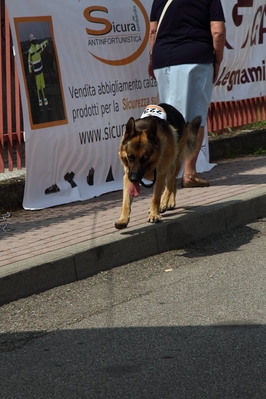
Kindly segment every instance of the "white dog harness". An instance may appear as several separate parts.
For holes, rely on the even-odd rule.
[[[158,117],[165,120],[167,119],[167,115],[164,109],[161,107],[157,105],[148,105],[143,112],[140,118],[142,119],[149,116],[153,116]]]

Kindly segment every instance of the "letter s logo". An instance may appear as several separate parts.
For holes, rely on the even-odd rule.
[[[84,16],[86,20],[92,23],[104,25],[104,26],[105,27],[100,30],[95,30],[87,28],[86,29],[87,34],[94,36],[97,36],[104,35],[110,32],[112,28],[111,24],[107,19],[94,17],[91,14],[92,12],[97,11],[108,13],[108,11],[106,7],[100,6],[93,6],[86,8],[84,11]]]
[[[96,55],[91,52],[89,52],[94,58],[103,63],[108,65],[115,66],[120,66],[125,65],[131,63],[137,59],[141,55],[145,49],[149,39],[149,18],[145,9],[140,0],[132,0],[132,2],[136,4],[139,8],[142,14],[144,19],[145,29],[143,40],[138,49],[131,54],[124,58],[112,60],[106,59]],[[105,7],[99,6],[89,7],[84,11],[85,18],[90,22],[103,24],[105,27],[104,29],[95,31],[96,30],[86,29],[88,34],[93,35],[103,35],[108,33],[112,30],[112,26],[110,22],[105,19],[92,17],[91,14],[92,11],[102,11],[107,13],[109,11]]]

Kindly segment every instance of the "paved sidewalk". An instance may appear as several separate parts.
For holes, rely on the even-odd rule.
[[[154,225],[146,222],[152,190],[143,188],[140,195],[133,203],[130,223],[127,229],[119,231],[114,228],[114,223],[119,217],[122,200],[122,191],[106,194],[94,199],[60,206],[39,211],[31,211],[19,210],[6,220],[11,231],[0,231],[0,305],[60,285],[72,282],[111,268],[166,251],[184,247],[190,242],[253,221],[257,218],[266,216],[266,156],[250,156],[221,162],[209,172],[202,175],[211,181],[211,186],[207,188],[179,189],[177,193],[177,209],[163,214],[162,222]]]

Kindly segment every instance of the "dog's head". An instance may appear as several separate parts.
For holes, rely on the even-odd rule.
[[[127,171],[129,180],[133,183],[139,183],[143,177],[147,178],[152,177],[158,161],[159,147],[159,141],[157,135],[157,123],[156,118],[150,117],[135,120],[132,116],[127,122],[125,132],[122,139],[120,147],[119,155],[122,163],[125,167]]]

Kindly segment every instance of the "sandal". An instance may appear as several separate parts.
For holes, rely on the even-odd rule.
[[[194,175],[189,174],[191,175],[184,174],[183,177],[184,177],[190,180],[191,181],[184,181],[182,178],[181,183],[181,188],[185,188],[202,187],[209,187],[209,183],[208,181]]]

